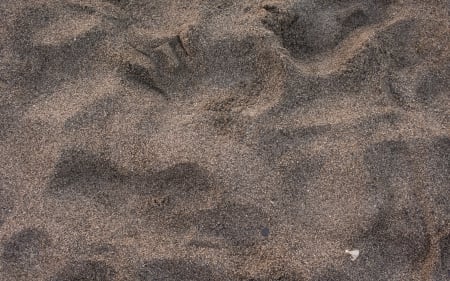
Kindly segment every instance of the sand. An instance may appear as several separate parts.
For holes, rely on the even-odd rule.
[[[1,0],[0,13],[0,280],[95,281],[206,280],[285,281],[450,280],[450,2],[445,0],[250,0],[246,1],[222,0],[59,0]],[[346,251],[360,250],[354,262]]]

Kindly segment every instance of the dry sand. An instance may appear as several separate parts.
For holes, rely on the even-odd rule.
[[[414,280],[450,281],[450,39],[449,0],[292,0],[288,1],[239,0],[0,0],[0,280],[104,281],[197,280],[311,280],[315,281]],[[360,249],[360,256],[353,262],[344,250]]]

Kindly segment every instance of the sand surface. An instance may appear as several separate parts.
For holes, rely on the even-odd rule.
[[[21,280],[67,281],[86,280],[104,281],[199,280],[281,281],[450,280],[450,1],[444,0],[138,0],[0,0],[0,281]],[[358,258],[353,262],[345,250],[360,250]]]

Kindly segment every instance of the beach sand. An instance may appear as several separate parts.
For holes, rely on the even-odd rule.
[[[445,0],[247,0],[59,0],[1,0],[0,13],[0,280],[94,281],[207,280],[283,281],[450,280],[450,3]],[[360,250],[354,262],[346,250]]]

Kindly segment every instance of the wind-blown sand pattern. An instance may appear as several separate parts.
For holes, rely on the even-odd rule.
[[[0,13],[0,280],[95,281],[206,280],[285,281],[450,280],[450,3],[446,0],[247,0],[102,0],[1,0]],[[347,251],[358,249],[360,254],[352,261]]]

